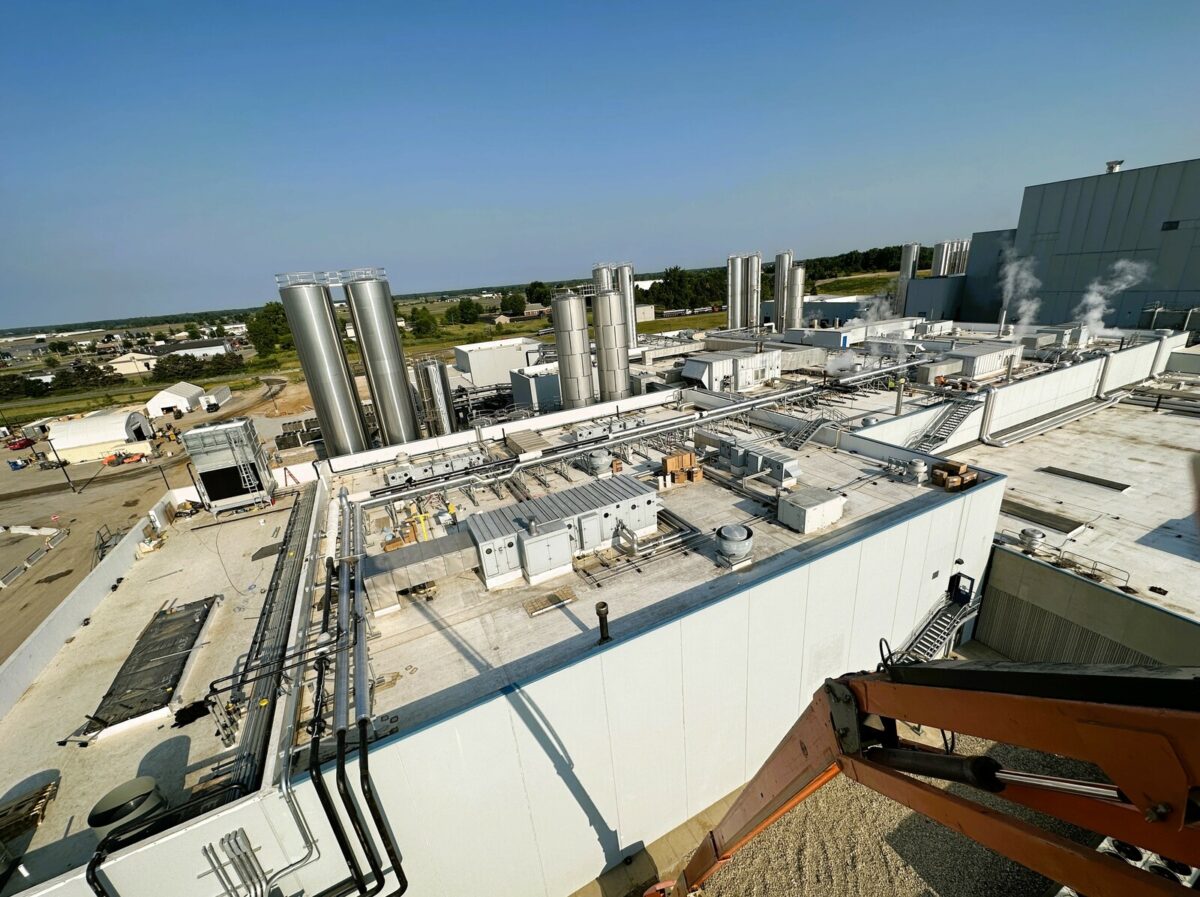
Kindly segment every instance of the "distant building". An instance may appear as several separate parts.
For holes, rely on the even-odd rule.
[[[148,401],[146,407],[146,412],[150,419],[171,413],[177,409],[187,413],[198,407],[205,390],[200,387],[184,382],[180,382],[162,390]]]
[[[49,427],[49,440],[57,454],[65,461],[76,463],[101,459],[117,451],[133,453],[151,451],[149,442],[153,437],[153,428],[146,416],[138,412],[115,412],[95,414],[76,419],[52,422]]]
[[[158,361],[158,356],[150,353],[132,351],[114,358],[106,363],[116,373],[126,376],[134,376],[146,373],[153,370]]]
[[[25,379],[39,381],[48,385],[52,383],[55,378],[55,371],[45,370],[40,372],[27,374]]]
[[[204,358],[233,353],[234,351],[228,340],[224,338],[213,338],[215,339],[191,340],[165,346],[159,351],[159,355],[185,355],[198,358]]]

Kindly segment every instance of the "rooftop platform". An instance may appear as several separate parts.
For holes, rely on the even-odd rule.
[[[369,646],[381,732],[409,731],[517,681],[536,676],[592,649],[597,639],[596,601],[607,601],[614,635],[641,630],[698,606],[732,590],[833,549],[875,529],[956,497],[929,485],[917,485],[888,474],[883,465],[854,454],[811,443],[796,453],[802,471],[799,485],[846,496],[842,520],[818,532],[802,535],[774,521],[774,488],[760,481],[732,482],[727,470],[705,464],[705,480],[662,490],[659,537],[686,525],[694,532],[679,543],[639,559],[613,550],[576,560],[572,571],[537,585],[518,584],[487,590],[477,571],[461,569],[437,581],[430,594],[403,594],[390,570],[379,570],[364,580],[377,631]],[[714,529],[728,523],[746,524],[754,530],[754,565],[735,573],[718,560]],[[526,475],[522,488],[533,500],[591,480],[583,470],[569,468],[546,474],[545,484]],[[476,489],[477,506],[454,490],[449,497],[479,516],[525,497],[503,489],[500,497],[485,489]],[[662,452],[641,445],[623,472],[653,482],[661,464]],[[380,528],[387,525],[376,508],[366,545],[368,558],[382,554]],[[432,529],[430,538],[467,530],[465,523]],[[366,473],[351,476],[360,489]]]
[[[171,709],[203,700],[213,679],[230,674],[251,641],[288,517],[289,499],[270,512],[227,518],[215,524],[208,515],[177,521],[166,532],[163,547],[131,563],[121,582],[80,625],[13,708],[0,721],[0,756],[4,756],[4,802],[52,780],[60,782],[56,798],[49,804],[44,822],[25,841],[8,845],[15,856],[22,854],[29,877],[16,873],[0,893],[9,895],[87,863],[99,840],[86,821],[91,808],[112,788],[137,776],[152,775],[172,806],[182,802],[214,776],[214,766],[230,758],[237,748],[226,748],[216,734],[212,718],[205,713],[189,724],[176,728]],[[89,721],[155,612],[209,598],[215,600],[170,700],[170,708],[141,716],[87,738]]]
[[[1123,403],[1004,449],[977,444],[957,454],[956,458],[1007,474],[1007,502],[1002,510],[1000,528],[1014,534],[1029,526],[1045,531],[1048,545],[1084,558],[1078,562],[1084,570],[1090,560],[1098,561],[1101,581],[1116,587],[1126,585],[1138,598],[1191,618],[1200,619],[1200,597],[1195,586],[1200,579],[1200,534],[1197,529],[1197,488],[1191,466],[1200,447],[1200,421],[1192,415]],[[1022,516],[1030,510],[1062,517],[1060,530]]]

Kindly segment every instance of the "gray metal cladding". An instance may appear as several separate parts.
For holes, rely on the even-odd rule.
[[[745,300],[742,256],[730,256],[728,260],[727,273],[727,324],[729,329],[739,329],[744,326],[744,316]]]
[[[415,364],[414,371],[421,413],[431,436],[442,436],[455,432],[456,417],[453,406],[453,398],[446,364],[439,359],[427,359]]]
[[[341,331],[334,312],[328,287],[313,282],[280,286],[280,296],[321,428],[326,449],[330,457],[365,451],[369,445],[359,399],[342,347]]]
[[[594,402],[590,347],[585,304],[582,296],[570,292],[555,297],[552,301],[552,311],[562,407],[567,410],[585,407]]]
[[[804,315],[803,302],[806,272],[803,263],[794,263],[789,274],[787,296],[783,319],[785,329],[797,329],[804,326]]]
[[[628,344],[628,333],[624,301],[620,293],[611,290],[596,295],[593,300],[593,323],[596,340],[596,352],[601,401],[611,401],[628,398],[630,394]]]
[[[397,445],[420,438],[419,424],[412,400],[403,351],[389,285],[383,279],[361,279],[345,283],[343,287],[352,319],[380,432],[381,441],[388,445]]]
[[[628,345],[631,349],[637,347],[636,312],[636,296],[634,282],[634,272],[632,264],[622,263],[616,267],[616,287],[620,293],[624,302],[628,335]]]

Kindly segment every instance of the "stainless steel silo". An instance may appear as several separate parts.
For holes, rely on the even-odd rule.
[[[774,272],[774,286],[775,318],[778,323],[785,320],[784,310],[787,302],[788,292],[788,284],[792,267],[793,254],[791,250],[786,250],[776,254]]]
[[[943,277],[950,274],[951,243],[944,241],[935,244],[933,252],[931,271],[931,277]]]
[[[616,267],[616,288],[620,293],[624,304],[628,337],[628,346],[630,350],[637,347],[636,311],[636,302],[634,282],[634,272],[632,264],[622,263]]]
[[[342,347],[341,331],[333,307],[328,287],[302,275],[280,275],[277,279],[281,299],[321,429],[327,454],[332,457],[364,451],[369,444],[360,401]]]
[[[453,405],[453,398],[446,364],[438,359],[426,359],[417,363],[414,367],[417,394],[422,416],[430,436],[443,436],[455,432],[457,419]]]
[[[794,263],[790,269],[788,281],[788,290],[786,307],[783,319],[785,329],[797,329],[804,327],[804,320],[803,301],[805,285],[805,266],[801,263]]]
[[[919,260],[921,247],[919,243],[902,244],[900,269],[896,292],[896,301],[893,307],[897,315],[906,315],[906,301],[907,291],[910,280],[916,276]]]
[[[357,340],[380,433],[381,442],[386,445],[398,445],[420,438],[419,424],[413,405],[402,344],[389,285],[380,268],[365,273],[343,272],[343,285]]]
[[[593,283],[596,293],[606,292],[613,289],[614,275],[614,270],[612,265],[607,263],[598,263],[593,267],[592,274]]]
[[[744,276],[744,287],[746,299],[745,312],[745,326],[749,328],[756,328],[761,326],[761,253],[756,252],[746,257]]]
[[[628,398],[630,394],[628,344],[628,332],[623,298],[619,292],[611,290],[597,295],[593,298],[593,326],[595,334],[597,363],[601,401],[613,401]]]
[[[728,259],[727,272],[727,323],[728,329],[740,329],[743,325],[744,319],[745,297],[743,289],[744,282],[743,275],[743,258],[732,254]]]
[[[552,311],[562,407],[567,410],[588,406],[594,402],[591,356],[585,303],[583,297],[569,291],[552,298]]]

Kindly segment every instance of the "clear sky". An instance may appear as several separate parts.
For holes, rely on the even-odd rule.
[[[1112,157],[1134,167],[1200,156],[1200,98],[1194,57],[1200,36],[1200,2],[727,4],[679,3],[274,3],[40,2],[5,3],[0,22],[0,326],[255,305],[274,297],[275,272],[384,265],[396,293],[585,276],[597,260],[632,260],[639,270],[719,265],[731,251],[794,249],[799,258],[913,240],[929,242],[1015,224],[1024,185],[1095,173]]]

